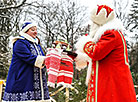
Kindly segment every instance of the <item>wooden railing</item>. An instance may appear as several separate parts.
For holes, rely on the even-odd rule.
[[[0,102],[1,102],[2,98],[3,86],[3,85],[6,86],[5,80],[0,80]]]

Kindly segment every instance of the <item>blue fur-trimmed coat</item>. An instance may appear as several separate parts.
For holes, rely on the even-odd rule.
[[[46,70],[45,66],[43,69],[43,64],[45,57],[41,47],[38,43],[38,40],[33,39],[32,37],[25,33],[20,33],[21,36],[13,38],[13,52],[11,64],[9,70],[7,79],[5,92],[4,94],[3,101],[1,102],[23,102],[25,101],[30,102],[35,101],[42,102],[40,101],[46,102],[50,102],[49,92],[48,90],[46,76]]]

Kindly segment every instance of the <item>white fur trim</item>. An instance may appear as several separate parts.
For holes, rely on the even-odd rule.
[[[44,63],[44,61],[46,57],[44,56],[42,56],[38,55],[35,62],[35,66],[41,68],[45,67],[41,65],[45,64]]]
[[[21,31],[19,34],[24,37],[28,40],[34,43],[38,44],[38,39],[37,38],[35,39],[26,33],[25,33]]]
[[[86,82],[87,87],[88,85],[88,83],[91,75],[92,67],[92,60],[93,59],[89,60],[89,63],[87,71]]]
[[[110,30],[118,30],[122,31],[124,29],[123,26],[122,22],[118,19],[114,19],[110,21],[102,26],[99,27],[99,28],[95,34],[94,39],[93,37],[93,42],[97,43],[101,37],[104,33],[105,31]]]
[[[85,36],[85,35],[81,37],[77,40],[79,41],[75,44],[76,49],[80,51],[81,52],[85,52],[83,50],[84,46],[87,42],[92,41],[91,37],[89,36]]]
[[[2,102],[51,102],[51,99],[47,99],[49,100],[35,100],[23,101],[6,101],[2,100]]]
[[[99,25],[102,25],[108,22],[109,21],[110,21],[115,18],[115,15],[113,10],[108,16],[107,18],[107,12],[105,8],[102,8],[97,15],[98,6],[94,8],[91,13],[91,20],[95,23]]]
[[[76,64],[76,70],[77,68],[80,72],[80,70],[86,68],[87,66],[88,59],[89,61],[90,59],[87,54],[83,53],[79,51],[76,51],[77,55],[78,54],[76,58],[74,59]]]
[[[19,39],[25,39],[23,37],[17,36],[16,37],[12,37],[14,38],[11,40],[11,42],[13,45],[14,43],[15,42]]]
[[[29,24],[22,29],[21,31],[25,33],[26,31],[32,27],[37,26],[35,23],[30,23],[32,24]]]
[[[20,32],[19,34],[20,36],[13,37],[11,41],[12,45],[13,44],[19,39],[25,39],[25,38],[30,41],[34,43],[38,44],[38,39],[37,38],[35,39],[31,37],[31,36],[26,33]],[[22,37],[21,38],[21,36],[22,36]]]

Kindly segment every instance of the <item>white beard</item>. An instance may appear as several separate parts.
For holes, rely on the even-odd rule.
[[[94,37],[96,33],[100,27],[100,26],[92,22],[90,30],[90,37],[93,38],[94,38]]]

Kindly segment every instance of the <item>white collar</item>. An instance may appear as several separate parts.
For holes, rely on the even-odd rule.
[[[22,32],[20,32],[19,35],[22,36],[28,40],[34,43],[38,44],[38,39],[37,38],[35,39],[26,33]]]
[[[100,26],[96,33],[94,35],[93,40],[95,43],[98,42],[101,37],[104,33],[105,31],[110,30],[114,30],[112,29],[117,30],[123,31],[124,27],[123,29],[123,25],[122,22],[118,19],[113,19],[113,20],[107,23],[102,26]]]

